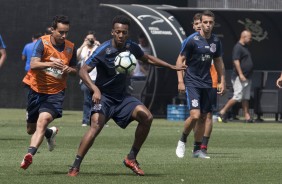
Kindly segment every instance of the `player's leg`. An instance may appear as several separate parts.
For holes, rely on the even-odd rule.
[[[190,111],[190,115],[185,121],[184,126],[180,139],[177,144],[176,153],[177,157],[182,158],[184,157],[185,152],[185,148],[187,140],[187,138],[190,133],[195,126],[196,122],[199,120],[200,116],[200,90],[199,88],[189,87],[190,88],[186,88],[187,104],[188,108]]]
[[[217,90],[216,88],[212,88],[211,90],[210,99],[211,97],[212,112],[208,112],[207,115],[205,123],[205,129],[204,134],[202,139],[201,150],[205,153],[207,153],[208,144],[211,134],[213,126],[213,113],[217,108]]]
[[[128,158],[131,159],[135,159],[139,151],[146,139],[149,133],[150,129],[153,119],[153,117],[150,111],[143,105],[137,105],[132,113],[132,119],[136,120],[138,123],[135,133],[135,136],[131,151],[130,152],[128,155]]]
[[[58,130],[56,127],[47,128],[48,125],[54,118],[61,117],[62,113],[62,105],[64,97],[64,91],[53,95],[39,94],[31,90],[28,97],[27,116],[27,133],[31,135],[32,134],[30,145],[28,149],[28,153],[25,156],[21,164],[21,168],[27,169],[32,162],[32,158],[36,153],[43,140],[44,136],[48,139],[47,140],[49,151],[53,151],[55,144],[55,136]]]
[[[201,149],[201,145],[203,137],[205,130],[205,117],[202,115],[201,115],[195,126],[194,131],[194,147],[193,152],[194,152]]]
[[[207,150],[209,141],[213,126],[212,117],[212,113],[208,113],[207,116],[205,123],[205,129],[204,134],[202,139],[201,150],[205,152],[206,154]]]
[[[78,149],[76,157],[74,162],[69,170],[68,175],[71,176],[77,176],[79,172],[80,166],[83,159],[93,144],[95,140],[95,139],[99,134],[105,125],[106,119],[104,115],[100,113],[94,113],[91,117],[91,123],[89,128],[87,132],[83,136]]]

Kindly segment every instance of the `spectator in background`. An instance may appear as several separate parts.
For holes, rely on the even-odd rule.
[[[0,69],[2,67],[7,57],[6,48],[6,46],[3,40],[1,34],[0,36]]]
[[[25,65],[25,70],[27,73],[30,68],[30,63],[31,57],[33,50],[34,46],[36,42],[42,35],[41,33],[37,33],[33,35],[32,36],[32,42],[29,43],[25,45],[23,50],[22,53],[22,60],[26,62]]]
[[[83,44],[77,50],[77,58],[79,62],[79,65],[82,66],[85,62],[92,54],[97,48],[100,44],[99,41],[96,40],[95,33],[94,31],[88,31],[88,32],[85,39],[84,40]],[[80,80],[80,86],[84,96],[83,107],[83,113],[82,126],[86,126],[89,125],[90,119],[90,114],[92,103],[92,93],[90,89]],[[89,74],[90,77],[93,83],[95,83],[97,72],[96,68],[94,68]]]
[[[234,91],[233,96],[218,113],[218,117],[219,121],[227,122],[226,113],[230,108],[238,102],[242,102],[242,107],[244,114],[246,123],[250,123],[254,122],[250,115],[249,110],[249,103],[251,88],[251,79],[253,71],[253,64],[250,52],[249,51],[247,46],[251,43],[252,37],[251,31],[245,30],[241,32],[241,33],[239,41],[236,44],[233,49],[232,55],[233,65],[234,65],[231,80],[233,85],[233,89]]]
[[[146,79],[144,78],[148,75],[149,65],[150,64],[145,63],[140,60],[137,60],[136,67],[133,72],[132,77],[134,79]],[[148,55],[151,55],[151,47],[144,33],[141,33],[138,37],[139,46],[144,53]]]

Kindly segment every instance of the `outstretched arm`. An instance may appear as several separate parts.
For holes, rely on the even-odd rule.
[[[281,74],[279,78],[277,79],[276,83],[277,87],[282,88],[282,71]]]
[[[0,68],[1,68],[5,61],[7,57],[6,50],[4,49],[0,49]]]
[[[148,55],[144,54],[142,58],[140,58],[141,61],[149,63],[156,66],[160,66],[169,68],[175,70],[184,70],[188,67],[187,66],[183,64],[179,65],[172,65],[158,58],[151,55]]]

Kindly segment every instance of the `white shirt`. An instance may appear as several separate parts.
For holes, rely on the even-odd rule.
[[[83,47],[80,55],[80,61],[79,61],[81,65],[82,66],[83,66],[85,62],[92,54],[97,48],[98,47],[97,45],[93,45],[95,46],[90,49],[86,46]],[[90,77],[92,81],[95,81],[96,80],[97,72],[96,68],[94,68],[89,74]],[[80,84],[82,81],[83,80],[80,80]]]
[[[139,62],[143,62],[141,61],[137,61],[136,66],[132,74],[132,76],[138,76],[136,77],[146,76],[146,74],[141,71]],[[144,53],[145,54],[150,55],[151,53],[151,48],[149,44],[147,47],[142,47],[139,43],[139,46]]]

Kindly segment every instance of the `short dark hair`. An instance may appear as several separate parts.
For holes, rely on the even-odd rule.
[[[42,35],[42,33],[35,33],[37,34],[33,34],[32,37],[34,39],[39,39]]]
[[[215,17],[214,13],[209,10],[205,10],[204,12],[203,10],[201,17],[201,22],[202,20],[203,15],[204,16],[213,17],[215,21]]]
[[[95,33],[96,35],[95,31],[91,30],[90,29],[87,33],[87,35],[94,35],[95,38]]]
[[[129,18],[123,15],[119,15],[115,17],[114,18],[112,22],[112,28],[114,28],[114,26],[116,23],[125,24],[123,25],[128,25],[129,28],[131,23],[131,22]]]
[[[71,23],[70,22],[68,16],[62,15],[56,15],[53,19],[53,21],[51,27],[54,29],[58,28],[57,27],[57,25],[58,23],[67,24],[67,25]]]
[[[138,37],[140,39],[147,39],[147,38],[143,32],[139,34]]]
[[[196,13],[193,17],[192,23],[193,25],[196,20],[201,20],[201,18],[202,14],[200,13]]]

